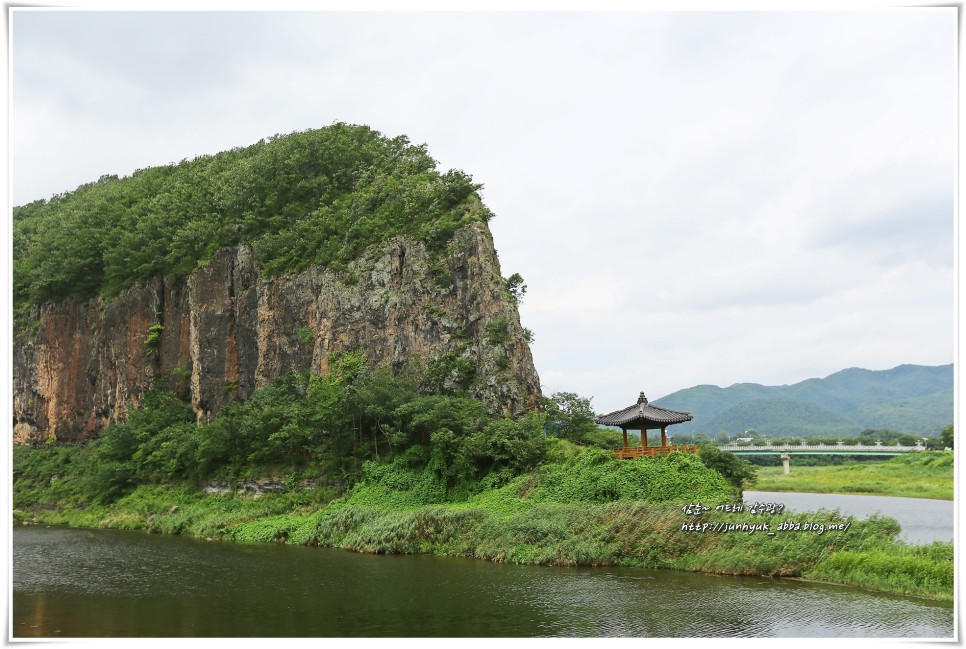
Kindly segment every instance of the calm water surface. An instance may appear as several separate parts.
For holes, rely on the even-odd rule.
[[[787,512],[810,512],[822,509],[837,509],[846,515],[853,515],[861,520],[877,513],[894,518],[901,526],[900,539],[912,543],[930,543],[934,541],[952,542],[954,538],[954,501],[945,500],[859,495],[744,491],[743,502],[750,504],[755,502],[784,504]]]
[[[636,569],[568,569],[502,565],[479,561],[421,556],[373,556],[328,549],[269,545],[250,546],[119,531],[17,526],[13,531],[13,637],[531,637],[535,636],[746,637],[877,637],[951,638],[953,631],[953,607],[910,598],[884,596],[841,587],[759,578],[741,578]]]

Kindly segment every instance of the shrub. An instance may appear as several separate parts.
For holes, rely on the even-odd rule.
[[[488,322],[485,326],[485,332],[486,340],[492,344],[496,345],[503,344],[509,341],[510,337],[508,320],[505,316],[501,316],[495,320]]]
[[[702,463],[709,468],[719,473],[728,481],[735,493],[736,499],[740,497],[742,490],[747,486],[754,484],[757,480],[755,466],[746,460],[732,453],[721,451],[711,446],[702,446],[699,451],[699,457]]]

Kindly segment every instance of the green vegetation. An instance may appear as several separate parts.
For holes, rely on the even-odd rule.
[[[733,489],[734,500],[739,501],[742,493],[745,488],[757,482],[756,468],[748,461],[734,454],[720,451],[716,447],[704,446],[699,449],[699,457],[704,464],[724,476]]]
[[[772,386],[744,383],[724,388],[706,385],[689,388],[658,399],[654,405],[695,413],[693,421],[675,426],[675,433],[693,435],[702,432],[712,438],[721,432],[740,437],[830,437],[855,436],[865,429],[901,431],[916,438],[935,437],[953,420],[953,368],[952,364],[941,366],[925,366],[905,365],[883,371],[872,371],[855,368],[844,370],[822,379],[811,379],[791,385]],[[749,429],[755,429],[755,434],[745,435]]]
[[[163,325],[155,324],[150,326],[146,337],[144,343],[146,347],[156,346],[163,331]]]
[[[527,286],[519,273],[515,273],[504,280],[507,291],[514,303],[518,303],[527,292]]]
[[[954,449],[954,430],[953,426],[949,426],[941,432],[940,441],[942,446],[950,449]]]
[[[591,400],[570,392],[558,392],[542,399],[542,407],[547,416],[547,435],[603,449],[612,449],[622,447],[623,441],[621,433],[615,430],[598,427],[594,422],[596,415],[591,406]]]
[[[746,431],[745,437],[754,436],[750,441],[733,441],[727,433],[718,433],[714,439],[702,433],[690,434],[674,433],[670,438],[672,444],[696,444],[703,448],[719,446],[723,444],[735,444],[740,447],[745,446],[782,446],[805,447],[823,445],[834,446],[840,444],[847,446],[856,445],[877,446],[900,446],[913,447],[920,443],[928,450],[952,449],[953,441],[953,426],[949,426],[941,432],[940,437],[930,438],[918,438],[909,434],[885,429],[865,429],[857,437],[793,437],[787,438],[777,437],[767,438],[758,436],[758,432],[754,430]],[[889,456],[861,456],[829,453],[830,454],[796,455],[793,464],[797,467],[852,465],[860,463],[876,464],[889,461]],[[783,465],[777,453],[768,455],[749,455],[744,458],[752,464],[761,467],[774,467]]]
[[[915,546],[889,544],[862,551],[844,550],[830,555],[803,574],[806,578],[858,586],[884,591],[911,594],[920,594],[932,598],[949,600],[953,578],[953,544],[937,542],[929,545]]]
[[[698,456],[675,452],[663,457],[620,462],[608,449],[621,445],[620,432],[596,427],[589,399],[563,391],[543,400],[543,410],[514,418],[490,415],[468,392],[477,375],[465,344],[397,373],[369,367],[359,352],[330,358],[328,375],[292,374],[278,378],[239,403],[237,380],[224,383],[230,400],[212,421],[198,423],[191,406],[158,382],[124,423],[111,426],[97,439],[84,444],[13,448],[14,521],[144,530],[242,542],[285,542],[384,553],[426,553],[545,565],[621,565],[740,574],[802,576],[942,599],[952,598],[952,552],[947,543],[920,550],[895,541],[898,525],[887,519],[851,520],[831,511],[808,515],[813,524],[850,526],[820,534],[706,533],[694,529],[721,523],[777,526],[796,517],[775,515],[740,516],[713,509],[731,502],[756,478],[747,461],[706,446]],[[311,266],[327,267],[357,282],[348,265],[394,236],[407,235],[426,244],[434,283],[447,288],[454,277],[442,258],[457,228],[493,217],[476,194],[481,187],[460,170],[439,173],[425,146],[414,146],[404,137],[388,139],[366,127],[335,124],[326,128],[270,138],[251,146],[135,173],[127,179],[108,176],[64,194],[13,209],[14,306],[21,324],[28,324],[29,306],[43,301],[111,296],[156,276],[186,278],[225,246],[248,243],[265,274],[297,272]],[[483,324],[485,337],[496,345],[510,342],[509,320],[499,317]],[[527,292],[522,276],[503,278],[501,290],[516,304]],[[144,334],[144,354],[156,353],[164,328],[154,323]],[[301,346],[312,346],[316,332],[305,326],[294,331]],[[183,388],[191,373],[176,367],[168,378]],[[265,478],[277,489],[262,494],[245,491]],[[694,516],[683,511],[692,502],[712,507]]]
[[[543,416],[535,413],[515,420],[487,415],[482,402],[466,396],[465,386],[439,391],[434,384],[443,370],[436,364],[423,371],[411,368],[396,376],[385,369],[369,369],[360,353],[349,353],[329,359],[330,373],[326,376],[293,374],[278,379],[259,390],[243,403],[229,402],[214,420],[199,426],[189,405],[167,390],[162,381],[144,396],[143,408],[134,411],[125,423],[111,426],[98,439],[81,446],[58,446],[54,452],[20,447],[15,448],[18,507],[44,503],[44,495],[55,496],[50,502],[78,505],[115,502],[139,486],[166,483],[196,484],[212,479],[235,483],[260,476],[296,473],[340,490],[349,489],[360,477],[378,473],[377,465],[395,460],[432,472],[431,488],[444,500],[472,483],[492,487],[538,465],[545,458],[547,442],[543,432]],[[51,493],[51,478],[60,486]]]
[[[874,516],[862,521],[827,511],[798,516],[729,514],[712,510],[697,516],[684,516],[678,503],[637,498],[641,481],[613,481],[627,490],[604,494],[594,486],[599,475],[618,476],[628,467],[651,466],[643,475],[666,463],[663,459],[622,462],[579,450],[567,466],[550,467],[518,476],[500,488],[487,489],[459,502],[420,504],[428,492],[405,492],[394,480],[402,474],[396,466],[376,473],[377,484],[361,483],[344,498],[333,500],[332,490],[306,488],[256,497],[231,494],[202,496],[195,488],[144,485],[109,506],[95,504],[85,508],[14,510],[15,517],[24,522],[142,530],[250,543],[278,542],[336,547],[362,552],[393,554],[427,553],[512,563],[571,566],[626,566],[675,569],[734,575],[763,575],[812,579],[951,602],[953,590],[953,544],[936,543],[923,549],[894,540],[900,527],[891,519]],[[775,531],[782,523],[806,521],[823,526],[824,532],[786,532],[775,538],[760,531],[696,532],[685,528],[719,523],[765,525]],[[684,476],[708,473],[689,456],[673,454],[668,458]],[[704,487],[714,492],[725,485],[711,476]],[[551,452],[562,452],[567,443],[558,441]],[[831,525],[849,525],[847,530],[830,530]]]
[[[310,327],[304,326],[298,328],[296,332],[299,342],[303,345],[309,346],[315,341],[316,332]]]
[[[505,316],[501,316],[485,325],[485,334],[488,341],[492,344],[497,345],[506,343],[510,340],[509,325],[507,318]]]
[[[885,429],[866,429],[860,432],[857,439],[844,441],[844,443],[853,443],[867,445],[875,445],[880,443],[887,446],[901,445],[902,446],[915,446],[922,438],[911,435],[907,433]]]
[[[729,503],[750,478],[745,461],[709,447],[698,456],[675,452],[659,458],[622,462],[600,448],[585,424],[590,401],[568,393],[554,394],[555,437],[545,414],[532,413],[515,420],[487,415],[480,403],[463,395],[426,392],[427,373],[412,370],[399,376],[367,368],[360,354],[331,359],[332,374],[323,377],[291,375],[267,385],[243,404],[232,404],[210,423],[195,425],[190,407],[160,387],[145,396],[144,407],[88,445],[14,448],[14,518],[19,522],[136,529],[242,542],[285,542],[384,553],[424,553],[546,565],[619,565],[736,574],[801,577],[944,600],[952,599],[952,544],[935,544],[924,550],[897,541],[898,525],[889,519],[854,520],[829,511],[803,515],[728,513],[713,508]],[[694,531],[704,525],[778,525],[803,520],[822,524],[826,532],[766,534],[763,529],[725,533]],[[284,489],[256,495],[244,490],[256,478],[270,476]],[[683,507],[698,502],[712,509],[689,516]],[[205,494],[200,487],[205,484],[223,484],[225,493]]]
[[[314,264],[341,271],[370,247],[404,233],[424,242],[431,252],[441,256],[456,229],[471,222],[486,221],[492,216],[476,194],[481,187],[459,169],[440,174],[424,145],[412,145],[405,136],[388,139],[368,127],[337,123],[325,128],[275,136],[253,145],[166,166],[139,170],[129,177],[105,176],[74,191],[13,208],[13,255],[15,311],[30,303],[67,298],[85,299],[100,293],[110,296],[159,274],[182,278],[205,264],[219,248],[245,242],[252,244],[264,273],[296,272]]]
[[[348,354],[331,360],[332,374],[325,376],[288,375],[271,383],[242,404],[233,402],[222,409],[220,416],[206,425],[196,426],[191,408],[160,386],[145,395],[145,407],[133,413],[126,423],[109,427],[100,438],[84,446],[63,448],[64,464],[75,490],[72,502],[112,502],[139,485],[224,478],[231,483],[257,476],[298,471],[331,484],[348,487],[361,475],[364,462],[371,459],[413,458],[404,451],[423,441],[431,442],[431,461],[452,480],[481,478],[487,473],[498,474],[526,469],[542,460],[545,442],[541,419],[537,414],[514,421],[486,416],[482,403],[459,394],[423,394],[417,389],[422,380],[415,373],[393,376],[384,370],[367,370],[360,354]],[[35,450],[18,448],[18,490],[26,494],[48,470],[32,471]]]
[[[454,395],[464,394],[473,383],[476,378],[476,364],[464,355],[467,349],[466,345],[462,344],[447,352],[436,355],[430,358],[423,383],[427,390],[433,392],[441,394]]]
[[[894,457],[886,461],[841,464],[836,466],[796,466],[797,456],[791,460],[791,473],[785,476],[781,467],[758,467],[757,488],[764,491],[785,491],[819,493],[866,494],[906,497],[930,498],[952,500],[954,495],[953,486],[953,457],[951,453],[925,451]]]
[[[875,464],[888,461],[892,456],[855,456],[835,454],[831,455],[796,455],[793,461],[793,466],[797,467],[808,466],[839,466],[845,464]],[[766,467],[783,466],[779,455],[750,455],[744,457],[755,466]]]
[[[774,434],[779,431],[784,435],[805,436],[848,436],[857,434],[861,429],[861,425],[846,415],[838,413],[819,405],[799,400],[783,398],[767,398],[743,401],[703,423],[703,427],[709,431],[726,431],[732,433],[739,433],[751,427],[765,433]]]

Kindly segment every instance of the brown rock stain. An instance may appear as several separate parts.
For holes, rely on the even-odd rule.
[[[523,339],[517,308],[506,293],[489,231],[484,224],[472,224],[458,231],[443,262],[452,280],[443,285],[431,269],[433,261],[422,244],[400,236],[339,274],[312,267],[298,274],[260,277],[251,248],[223,249],[185,281],[159,277],[108,302],[98,299],[85,304],[61,303],[34,307],[39,327],[17,333],[14,343],[14,438],[18,442],[43,440],[52,434],[60,441],[78,441],[99,432],[110,423],[124,420],[156,378],[162,378],[184,398],[190,399],[199,421],[214,416],[232,393],[243,400],[259,387],[290,370],[328,373],[330,355],[362,350],[371,365],[384,364],[399,370],[412,358],[424,364],[436,355],[455,351],[476,365],[478,379],[470,391],[492,411],[514,414],[538,407],[541,388],[527,343]],[[510,340],[497,344],[487,339],[485,325],[501,317],[507,321]],[[164,327],[154,349],[147,349],[144,340],[155,323]]]

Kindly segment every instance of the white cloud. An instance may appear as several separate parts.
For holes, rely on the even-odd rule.
[[[99,177],[248,144],[270,135],[348,120],[427,144],[443,168],[460,167],[485,184],[484,199],[497,216],[491,224],[504,273],[521,272],[530,288],[520,314],[536,335],[534,356],[546,388],[594,396],[598,410],[621,408],[642,389],[652,398],[699,383],[792,382],[854,366],[881,369],[902,363],[940,364],[952,361],[952,226],[955,72],[955,10],[845,12],[513,13],[106,14],[95,12],[14,12],[13,189],[16,203],[48,196]]]

